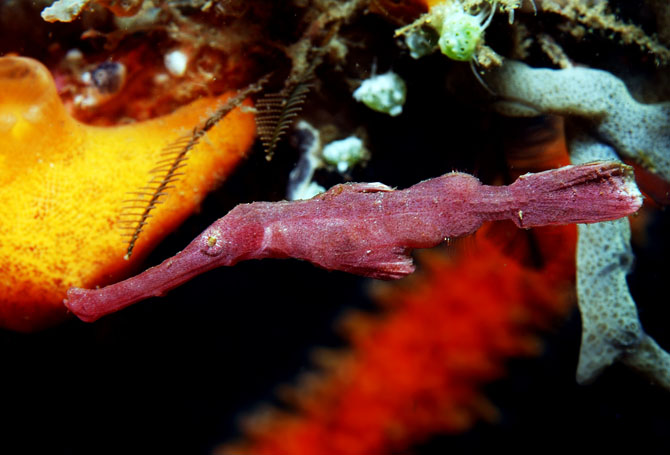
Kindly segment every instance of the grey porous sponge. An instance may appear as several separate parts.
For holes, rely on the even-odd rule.
[[[597,160],[619,160],[621,156],[631,159],[670,182],[670,103],[642,104],[633,99],[622,81],[606,71],[575,67],[558,70],[532,68],[521,62],[506,60],[501,67],[492,71],[485,80],[501,100],[494,105],[501,114],[511,116],[533,116],[552,114],[570,118],[566,125],[572,162],[576,164]],[[642,330],[634,300],[629,291],[625,278],[635,260],[630,245],[630,227],[627,218],[613,221],[578,226],[577,291],[583,329],[577,376],[578,382],[585,383],[594,379],[608,366],[617,361],[642,373],[670,391],[670,355]]]
[[[658,346],[654,340],[644,333],[639,320],[636,306],[627,286],[626,279],[634,260],[630,244],[631,233],[628,218],[613,221],[578,225],[577,268],[577,292],[582,322],[582,339],[576,380],[581,383],[590,382],[601,373],[604,368],[617,361],[637,370],[665,388],[670,389],[670,355]],[[617,156],[613,149],[584,135],[571,139],[570,146],[572,162],[578,164],[598,160],[616,160]]]
[[[644,104],[638,103],[630,94],[622,81],[606,71],[577,67],[557,70],[531,67],[518,61],[506,60],[502,66],[492,71],[486,80],[493,91],[505,100],[498,106],[501,113],[513,116],[549,114],[583,118],[592,125],[592,135],[613,147],[620,156],[631,159],[650,171],[659,175],[666,181],[670,181],[670,103]]]

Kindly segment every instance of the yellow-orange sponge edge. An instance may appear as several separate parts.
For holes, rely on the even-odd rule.
[[[73,286],[89,288],[114,282],[129,274],[154,246],[198,207],[207,192],[223,180],[246,154],[254,141],[255,125],[253,115],[236,108],[214,127],[189,154],[187,165],[162,204],[154,211],[129,261],[123,259],[126,248],[119,225],[119,216],[130,193],[147,185],[165,147],[190,131],[208,117],[228,96],[200,99],[164,117],[129,125],[102,128],[82,124],[73,119],[63,107],[50,73],[42,64],[32,59],[17,57],[2,57],[0,61],[0,208],[0,328],[29,332],[56,324],[67,316],[62,302],[68,288]]]

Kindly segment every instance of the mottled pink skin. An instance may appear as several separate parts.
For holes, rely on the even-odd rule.
[[[413,272],[414,267],[409,253],[411,249],[432,247],[451,237],[464,236],[475,232],[484,221],[508,219],[525,228],[548,225],[605,221],[620,218],[636,211],[641,206],[642,198],[634,184],[631,167],[615,162],[598,162],[522,176],[510,186],[484,186],[475,177],[460,173],[453,173],[419,183],[405,190],[397,191],[379,183],[343,184],[309,200],[289,202],[259,202],[239,205],[208,228],[181,252],[161,264],[125,281],[96,290],[70,289],[65,305],[83,321],[92,321],[149,297],[161,295],[205,271],[249,259],[293,257],[306,260],[326,269],[343,271],[380,279],[397,279]]]

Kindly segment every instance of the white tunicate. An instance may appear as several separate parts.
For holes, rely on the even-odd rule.
[[[164,64],[168,72],[172,75],[176,77],[181,77],[185,74],[188,63],[188,57],[183,51],[179,50],[173,50],[164,55]]]
[[[371,109],[394,116],[401,114],[406,97],[406,85],[403,79],[395,73],[391,72],[371,77],[363,82],[353,94],[353,97],[358,101],[362,102]]]
[[[331,165],[335,165],[340,173],[344,173],[351,167],[360,161],[365,157],[366,153],[362,140],[355,136],[351,136],[341,140],[334,141],[326,145],[323,149],[322,154],[324,161]]]

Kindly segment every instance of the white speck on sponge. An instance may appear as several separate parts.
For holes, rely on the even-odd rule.
[[[362,140],[354,135],[344,139],[331,142],[324,147],[322,153],[323,159],[329,164],[337,166],[338,172],[342,173],[346,172],[349,168],[357,163],[366,156],[366,152]]]
[[[391,72],[371,77],[363,82],[353,94],[353,97],[358,101],[362,102],[373,110],[395,116],[399,115],[402,111],[406,96],[406,85],[403,79],[395,73]]]
[[[164,55],[164,64],[168,72],[172,75],[176,77],[181,77],[185,74],[188,64],[188,57],[183,51],[179,50],[173,50]]]

